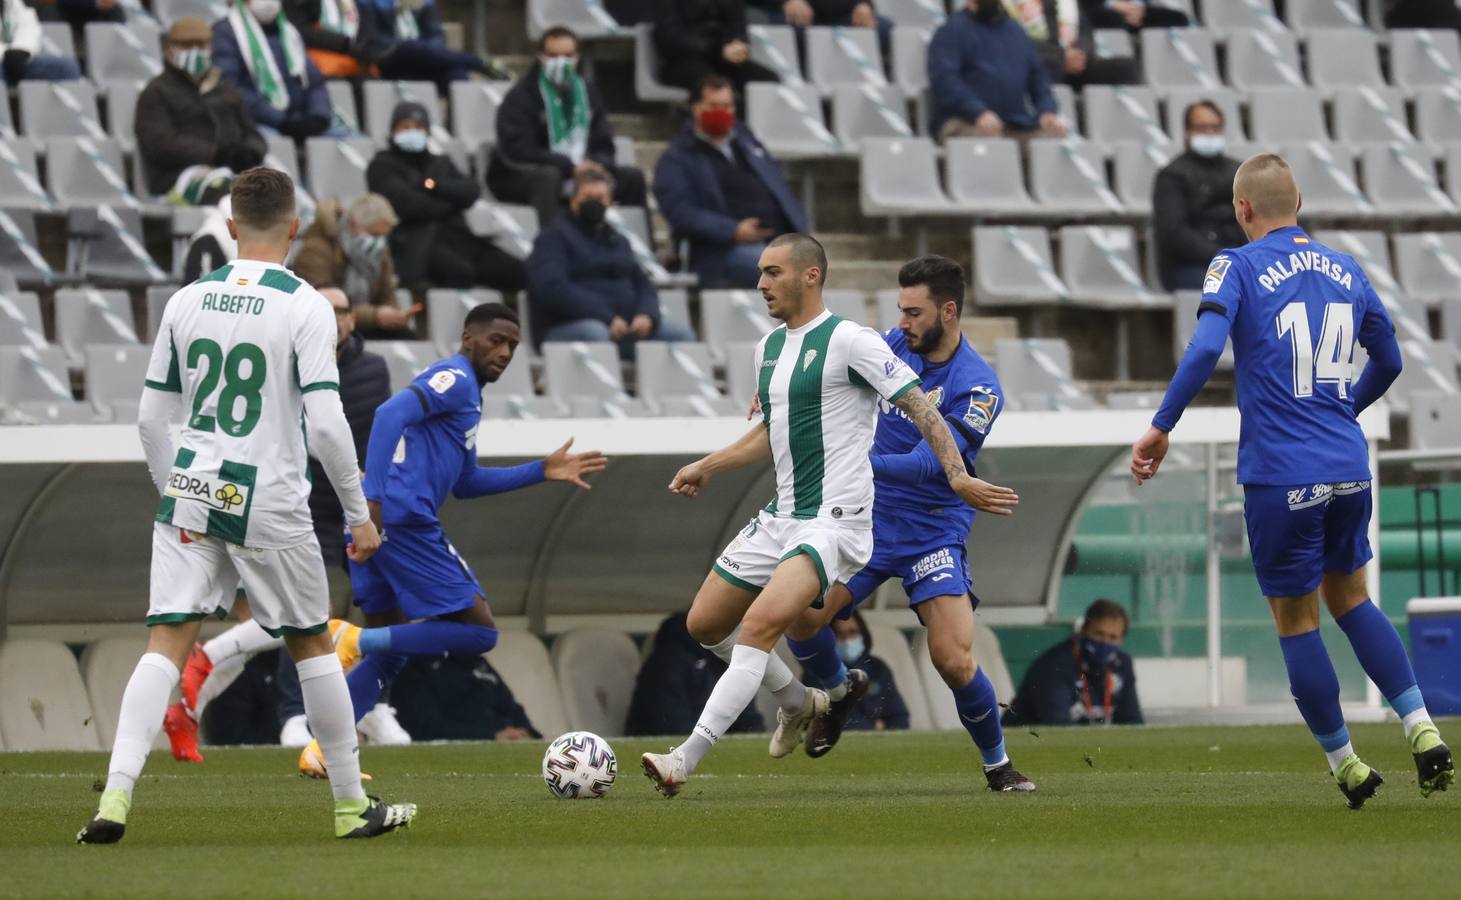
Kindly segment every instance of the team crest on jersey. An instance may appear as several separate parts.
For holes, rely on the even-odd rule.
[[[1231,258],[1224,256],[1220,256],[1211,261],[1204,280],[1203,293],[1214,293],[1219,290],[1231,266]]]
[[[212,509],[233,515],[241,515],[249,497],[250,487],[174,467],[171,471],[164,493],[168,497],[202,502]]]
[[[810,366],[815,360],[818,354],[817,349],[808,349],[804,355],[802,362],[802,368],[804,372],[808,370]]]
[[[433,390],[439,394],[444,394],[455,384],[457,376],[451,370],[441,370],[436,373],[429,379],[428,384]]]
[[[930,404],[936,408],[940,407],[943,397],[943,386],[933,388],[926,396]]]
[[[965,424],[981,434],[986,434],[998,411],[999,397],[992,386],[980,385],[971,389],[970,404],[962,418]]]

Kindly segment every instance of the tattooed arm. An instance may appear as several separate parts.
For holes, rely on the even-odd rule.
[[[940,412],[930,403],[922,390],[916,386],[904,392],[894,400],[894,405],[904,412],[920,431],[924,439],[937,458],[952,489],[966,503],[977,510],[998,515],[1011,515],[1018,502],[1018,497],[1012,489],[993,485],[969,475],[956,443]]]

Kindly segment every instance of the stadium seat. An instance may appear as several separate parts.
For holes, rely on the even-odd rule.
[[[1412,393],[1410,423],[1411,447],[1417,449],[1439,449],[1454,450],[1461,449],[1461,394],[1451,392],[1422,390]]]
[[[314,136],[306,141],[307,170],[310,191],[317,200],[333,197],[346,204],[367,192],[365,172],[376,150],[374,143],[367,137],[340,140]]]
[[[1454,202],[1461,207],[1461,142],[1449,144],[1443,147],[1442,158],[1447,176],[1449,194]]]
[[[1154,182],[1157,172],[1169,163],[1172,155],[1170,151],[1159,146],[1150,144],[1120,144],[1113,149],[1113,189],[1125,208],[1131,213],[1145,217],[1150,216],[1152,211]]]
[[[638,150],[637,143],[634,137],[629,135],[616,135],[613,140],[614,148],[614,163],[619,166],[638,166]]]
[[[1173,317],[1173,360],[1179,363],[1196,329],[1202,293],[1198,291],[1184,291],[1174,292]],[[1231,338],[1226,343],[1218,364],[1219,370],[1232,370],[1234,361]]]
[[[973,232],[974,294],[981,305],[1052,304],[1070,299],[1070,290],[1055,272],[1048,232],[1043,227],[977,226]]]
[[[628,710],[640,664],[640,653],[631,637],[623,632],[600,628],[579,628],[559,635],[554,641],[550,655],[560,688],[569,728],[589,731],[604,737],[616,737],[624,734]]]
[[[796,38],[793,29],[789,26],[754,25],[747,27],[752,60],[778,74],[781,83],[791,86],[800,86],[805,83],[802,73]]]
[[[737,409],[747,410],[757,389],[758,374],[753,366],[757,343],[745,341],[736,341],[728,344],[721,348],[721,354],[725,363],[727,396],[737,404]]]
[[[1461,143],[1461,80],[1458,85],[1441,88],[1423,88],[1416,91],[1415,101],[1416,113],[1416,132],[1420,140],[1433,144],[1450,143]],[[1447,168],[1454,191],[1461,172]]]
[[[154,341],[167,303],[180,287],[176,284],[150,286],[146,290],[146,311],[147,319],[145,331],[147,344]]]
[[[1383,87],[1385,82],[1381,73],[1377,38],[1367,30],[1327,28],[1307,31],[1306,39],[1309,82],[1326,91],[1345,86]]]
[[[1229,34],[1226,59],[1227,83],[1242,90],[1257,87],[1302,87],[1306,85],[1300,65],[1297,39],[1289,31],[1243,30]],[[1217,4],[1218,8],[1235,8],[1245,6],[1240,2]]]
[[[874,303],[877,315],[877,323],[875,327],[881,332],[886,332],[899,326],[901,319],[901,313],[898,306],[899,298],[899,290],[894,288],[878,290],[874,292]]]
[[[502,296],[496,291],[483,288],[464,290],[445,288],[437,288],[426,291],[426,308],[429,336],[438,358],[444,358],[457,353],[460,347],[466,313],[480,304],[492,302],[502,302]]]
[[[570,27],[583,40],[621,35],[624,31],[600,0],[527,0],[527,34],[535,43],[547,29],[560,25]]]
[[[18,138],[0,138],[0,207],[48,211],[54,207],[54,202],[40,181],[34,146],[28,140]]]
[[[1070,299],[1076,304],[1108,309],[1164,307],[1170,303],[1170,296],[1150,290],[1142,280],[1134,230],[1127,226],[1077,225],[1063,227],[1060,231],[1060,268],[1064,282],[1070,287]]]
[[[71,59],[79,58],[70,24],[63,21],[41,21],[40,26],[40,54]]]
[[[54,298],[56,342],[65,351],[71,366],[79,368],[85,360],[85,347],[90,344],[140,344],[135,328],[129,298],[124,290],[102,290],[86,287],[59,290]]]
[[[1395,237],[1395,265],[1400,283],[1408,296],[1432,304],[1438,303],[1461,292],[1461,247],[1461,233],[1453,232],[1398,233]]]
[[[501,677],[524,710],[533,726],[546,737],[564,733],[571,728],[564,708],[561,691],[548,653],[539,637],[525,631],[501,630],[495,648],[484,656]]]
[[[1192,103],[1203,99],[1216,104],[1223,114],[1225,138],[1229,147],[1229,154],[1234,156],[1233,148],[1247,142],[1237,93],[1229,87],[1207,88],[1190,87],[1172,88],[1165,91],[1165,121],[1168,132],[1175,141],[1182,142],[1185,130],[1185,110]]]
[[[21,287],[31,289],[53,286],[61,279],[45,260],[39,249],[35,221],[35,212],[27,209],[0,208],[0,269],[10,274]]]
[[[1237,34],[1257,32],[1268,34],[1286,35],[1289,29],[1276,15],[1272,0],[1211,0],[1203,4],[1202,26],[1226,36],[1230,43]]]
[[[103,420],[121,424],[132,424],[136,422],[142,384],[145,379],[152,348],[140,344],[88,344],[84,349],[84,369],[88,400]]]
[[[979,217],[1002,218],[1038,217],[1041,213],[1026,190],[1021,164],[1019,143],[1012,139],[994,138],[987,139],[953,138],[945,142],[945,155],[948,192],[953,201],[962,211]]]
[[[877,12],[891,20],[897,26],[909,26],[927,29],[935,29],[947,19],[944,0],[879,0]]]
[[[145,247],[141,213],[134,208],[104,205],[72,209],[67,217],[68,247],[68,269],[82,281],[96,285],[129,287],[144,286],[166,282],[169,277],[154,261]]]
[[[868,320],[865,291],[855,289],[834,289],[823,291],[823,299],[825,306],[833,315],[841,317],[860,325],[868,325]]]
[[[909,712],[909,729],[913,731],[927,731],[935,728],[929,709],[918,666],[915,662],[907,640],[902,631],[892,625],[868,623],[868,645],[871,653],[886,664]]]
[[[1355,88],[1342,88],[1336,91],[1333,104],[1334,134],[1336,141],[1351,144],[1400,142],[1409,143],[1416,141],[1406,122],[1405,98],[1400,88],[1359,87]]]
[[[867,84],[882,86],[887,84],[881,52],[875,29],[812,26],[805,29],[806,67],[808,78],[824,95],[831,93],[833,87],[840,84]]]
[[[1069,85],[1061,84],[1053,84],[1051,88],[1053,96],[1056,101],[1057,113],[1067,127],[1068,138],[1076,138],[1082,135],[1079,118],[1077,114],[1078,110],[1075,92]]]
[[[74,656],[66,645],[57,640],[12,639],[0,643],[0,683],[6,686],[0,693],[0,732],[9,751],[96,751],[101,749],[91,705]]]
[[[693,331],[695,330],[690,312],[689,299],[687,292],[681,289],[661,289],[658,293],[662,319],[682,324]]]
[[[891,50],[894,82],[910,97],[919,98],[928,87],[927,66],[927,50],[933,33],[929,29],[895,25],[891,38]]]
[[[534,207],[478,201],[464,213],[470,230],[481,236],[493,238],[500,248],[525,260],[530,253],[538,231],[537,214]]]
[[[1393,30],[1389,32],[1391,83],[1407,89],[1456,87],[1461,78],[1461,39],[1454,30]]]
[[[1091,36],[1093,55],[1097,58],[1134,58],[1136,54],[1136,47],[1130,33],[1124,29],[1110,28],[1093,29]]]
[[[18,136],[10,109],[10,102],[0,104],[0,138],[7,140],[13,140]]]
[[[1169,87],[1188,86],[1215,88],[1222,84],[1218,71],[1214,38],[1212,32],[1195,28],[1179,29],[1144,29],[1141,33],[1141,53],[1147,82],[1163,90]]]
[[[120,635],[100,639],[87,645],[81,652],[79,666],[93,714],[98,738],[102,748],[110,748],[115,737],[123,693],[133,671],[147,647],[147,637],[139,633],[135,635]],[[167,751],[169,744],[166,734],[159,730],[152,746],[153,750]]]
[[[671,273],[659,262],[650,244],[650,226],[648,210],[644,207],[616,206],[609,207],[605,220],[628,241],[631,250],[644,273],[658,286],[673,284],[694,284],[699,280],[691,273]]]
[[[161,44],[162,30],[156,20],[131,15],[125,23],[89,22],[84,27],[87,75],[91,81],[98,84],[119,81],[148,81],[163,71]]]
[[[32,292],[7,289],[0,291],[0,346],[27,346],[39,349],[47,348],[48,344],[44,334],[43,323],[38,296]]]
[[[299,163],[299,150],[297,144],[291,139],[284,136],[274,138],[266,138],[266,152],[264,164],[288,174],[295,183],[297,192],[304,190]]]
[[[22,133],[39,147],[44,146],[47,139],[60,136],[81,137],[104,140],[108,137],[98,117],[97,93],[95,87],[88,81],[49,82],[37,81],[22,81],[17,88]]]
[[[328,79],[325,84],[330,101],[334,123],[356,132],[364,132],[363,122],[359,112],[355,85],[352,81],[337,79]],[[427,109],[435,109],[434,105]]]
[[[753,82],[746,85],[747,125],[761,138],[772,155],[784,159],[818,158],[841,154],[846,151],[826,127],[821,100],[816,88],[808,84],[786,85],[769,82]]]
[[[52,137],[45,143],[49,188],[59,204],[69,209],[98,207],[104,205],[138,208],[138,202],[128,189],[121,147],[115,140],[83,137]]]
[[[1054,217],[1107,216],[1123,214],[1125,210],[1118,197],[1111,191],[1107,182],[1104,156],[1095,145],[1078,139],[1031,141],[1027,146],[1031,193],[1044,212]]]
[[[704,343],[670,343],[655,341],[636,342],[636,371],[639,396],[652,411],[663,416],[705,417],[732,416],[745,411],[741,405],[723,396],[714,382],[714,370],[708,348]]]
[[[659,81],[657,75],[660,64],[653,38],[653,23],[645,22],[634,25],[634,56],[635,94],[640,101],[649,102],[683,103],[689,99],[689,91],[682,88],[665,84]],[[454,83],[453,88],[454,117],[456,104]],[[458,135],[463,134],[459,123],[456,127]],[[460,82],[457,84],[472,84],[469,82]]]
[[[1309,88],[1263,88],[1252,90],[1250,97],[1250,124],[1253,140],[1261,144],[1271,144],[1289,142],[1328,141],[1321,99],[1317,91]]]
[[[437,91],[435,84],[429,81],[397,81],[369,80],[362,83],[364,132],[380,146],[385,146],[389,143],[391,114],[397,104],[407,101],[419,103],[429,110],[433,120],[431,135],[439,142],[450,138],[451,134],[438,119]]]
[[[496,115],[507,90],[503,83],[482,81],[462,81],[451,84],[451,112],[452,130],[458,139],[465,143],[476,159],[479,173],[485,173],[490,149],[496,142]]]
[[[1388,217],[1454,215],[1458,209],[1439,185],[1432,159],[1413,144],[1392,143],[1384,146],[1369,145],[1362,150],[1361,161],[1365,191],[1373,203]]]
[[[1283,147],[1281,153],[1289,164],[1298,184],[1302,186],[1303,209],[1301,214],[1304,218],[1346,216],[1368,217],[1375,215],[1375,208],[1371,201],[1360,189],[1356,174],[1354,149],[1339,144],[1312,141]]]
[[[1309,31],[1317,29],[1334,29],[1339,28],[1366,29],[1367,25],[1358,6],[1359,0],[1285,0],[1285,16],[1290,26],[1297,31]]]
[[[1461,355],[1461,296],[1452,296],[1441,301],[1440,320],[1440,329],[1442,338],[1449,343],[1457,353]]]
[[[611,343],[547,342],[542,344],[547,392],[552,397],[567,406],[574,417],[595,418],[618,418],[648,414],[644,404],[626,393],[621,373],[617,346]]]
[[[1172,141],[1161,126],[1158,114],[1156,93],[1152,88],[1145,86],[1112,86],[1090,85],[1083,90],[1085,109],[1085,133],[1090,140],[1109,146],[1131,143],[1167,145]]]
[[[995,366],[1011,405],[1023,409],[1070,409],[1093,408],[1094,402],[1074,383],[1070,345],[1065,340],[1053,338],[1006,338],[995,341]]]
[[[740,342],[748,342],[754,344],[781,323],[767,314],[765,302],[759,293],[751,290],[708,290],[701,293],[701,307],[702,339],[710,346],[712,354],[723,360],[729,344]]]
[[[371,350],[385,359],[390,376],[391,390],[395,392],[405,389],[414,377],[439,359],[432,344],[427,341],[374,341],[370,343]]]
[[[135,155],[136,140],[134,123],[137,100],[147,82],[125,80],[108,82],[102,85],[102,93],[104,97],[105,115],[104,119],[108,133],[119,143],[125,156],[134,157],[134,182],[138,194],[147,194],[141,158]]]
[[[919,628],[914,631],[910,646],[910,651],[917,666],[931,717],[933,728],[937,730],[956,730],[962,727],[951,691],[935,668],[928,653],[926,629]],[[998,703],[1007,704],[1014,700],[1015,688],[998,637],[992,629],[981,625],[974,630],[973,654],[979,666],[992,683]]]
[[[1325,230],[1313,232],[1313,237],[1321,243],[1354,257],[1377,290],[1399,290],[1399,284],[1394,275],[1388,237],[1382,231]]]
[[[1455,351],[1449,345],[1440,341],[1419,339],[1401,339],[1400,344],[1405,367],[1384,397],[1397,412],[1407,416],[1411,411],[1411,397],[1418,392],[1425,391],[1454,395],[1458,392]]]
[[[936,147],[928,138],[891,139],[874,138],[863,141],[860,169],[861,209],[866,216],[886,215],[891,217],[959,214],[958,210],[944,193],[939,181]]]
[[[914,136],[914,130],[909,124],[906,99],[901,89],[892,85],[842,85],[835,86],[833,94],[832,117],[836,139],[842,147],[855,152],[864,138],[906,138]]]
[[[228,4],[219,0],[152,0],[151,7],[153,13],[166,28],[178,19],[189,16],[199,17],[209,22],[220,20],[228,14]]]
[[[567,409],[552,398],[537,395],[534,389],[529,354],[523,353],[521,358],[515,360],[483,395],[483,417],[491,419],[527,419],[558,418],[567,414]]]
[[[1105,406],[1111,409],[1129,410],[1130,409],[1154,411],[1159,409],[1165,395],[1162,391],[1112,391],[1104,397]]]

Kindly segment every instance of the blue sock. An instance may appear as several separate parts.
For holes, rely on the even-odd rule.
[[[1280,638],[1292,694],[1300,712],[1315,738],[1330,759],[1331,770],[1340,762],[1332,756],[1351,744],[1339,701],[1340,689],[1338,679],[1318,629],[1306,633]]]
[[[367,628],[362,631],[359,641],[360,652],[366,655],[388,653],[411,655],[434,655],[446,653],[481,654],[490,651],[497,643],[498,631],[494,628],[442,620],[428,620],[422,622],[378,628]]]
[[[1402,719],[1423,707],[1424,703],[1409,659],[1400,636],[1391,622],[1371,600],[1366,601],[1339,618],[1337,622],[1347,636],[1362,667]]]
[[[346,676],[355,716],[357,722],[375,706],[383,692],[407,661],[406,655],[376,653],[363,656]]]
[[[788,639],[788,645],[793,655],[803,666],[804,683],[827,690],[839,687],[847,678],[847,668],[837,652],[835,637],[830,627],[823,627],[810,639],[804,641]]]
[[[952,690],[961,721],[980,751],[986,768],[992,768],[1008,761],[1000,721],[1000,716],[994,687],[981,668],[976,670],[974,677],[964,687]]]

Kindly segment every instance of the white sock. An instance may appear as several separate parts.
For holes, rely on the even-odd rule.
[[[148,652],[141,657],[125,689],[121,704],[118,724],[109,764],[106,790],[123,789],[129,798],[144,766],[148,754],[161,726],[172,691],[180,679],[180,672],[173,662],[162,654]]]
[[[678,748],[685,757],[687,772],[693,772],[703,757],[750,704],[763,680],[770,654],[747,645],[737,645],[732,652],[730,666],[717,682],[689,739]]]
[[[230,628],[216,637],[204,643],[203,648],[215,668],[228,659],[240,655],[249,655],[283,646],[282,638],[273,638],[255,620],[251,619]]]
[[[1403,717],[1402,722],[1405,734],[1408,737],[1416,726],[1424,724],[1430,724],[1432,720],[1426,708],[1422,706]]]
[[[775,695],[781,707],[790,710],[800,710],[805,702],[805,686],[797,680],[788,666],[776,653],[770,653],[763,680],[763,684]],[[705,648],[730,665],[740,630],[739,626],[723,640],[715,644],[701,644]]]
[[[200,721],[207,705],[229,687],[242,673],[249,657],[242,654],[233,654],[220,663],[215,663],[214,667],[199,689],[195,709],[189,711],[194,719]]]
[[[332,653],[297,662],[297,669],[308,723],[321,748],[334,797],[337,801],[363,799],[365,795],[361,785],[357,738],[353,708],[341,665],[337,656]]]
[[[1332,773],[1336,770],[1346,757],[1355,752],[1351,742],[1345,742],[1347,743],[1335,751],[1324,751]]]
[[[741,628],[737,626],[727,637],[715,644],[700,644],[703,648],[709,651],[727,664],[731,664],[732,654]]]

